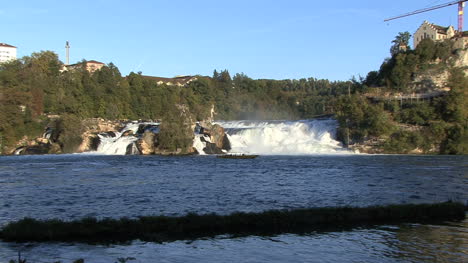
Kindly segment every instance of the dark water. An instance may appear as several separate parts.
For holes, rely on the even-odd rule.
[[[180,215],[189,212],[203,213],[214,212],[224,214],[236,211],[257,211],[272,209],[325,206],[363,206],[396,203],[427,203],[451,200],[468,202],[468,156],[408,156],[386,155],[300,156],[264,156],[251,160],[218,159],[211,156],[177,157],[134,156],[61,155],[57,156],[0,156],[0,225],[25,217],[74,219],[88,216],[101,217],[133,217],[143,215]],[[33,262],[71,261],[81,257],[90,262],[115,262],[118,257],[135,257],[137,262],[433,262],[468,262],[468,221],[462,222],[449,222],[443,225],[401,225],[328,233],[312,233],[306,236],[286,235],[270,238],[250,237],[235,239],[221,238],[163,244],[144,243],[136,241],[130,246],[97,246],[78,244],[20,244],[0,243],[0,263],[12,259],[19,249]]]

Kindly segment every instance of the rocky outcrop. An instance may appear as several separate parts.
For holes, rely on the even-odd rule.
[[[27,145],[19,147],[15,150],[13,154],[18,155],[24,155],[45,154],[57,154],[61,153],[61,148],[59,144],[55,143],[54,143],[50,140],[46,138],[36,138],[36,139],[28,142]]]
[[[225,132],[224,128],[217,124],[212,124],[208,122],[200,122],[199,133],[203,136],[199,136],[199,140],[205,145],[202,150],[206,154],[222,154],[231,149],[231,146],[227,135]]]
[[[100,140],[97,134],[108,133],[110,136],[115,137],[115,133],[123,127],[123,122],[117,121],[113,121],[105,120],[101,118],[94,118],[90,119],[83,120],[83,126],[85,127],[85,131],[81,136],[83,141],[76,152],[84,152],[93,151],[97,150]]]
[[[455,67],[462,68],[467,76],[468,74],[468,49],[458,49],[454,51],[456,53],[447,61],[441,61],[440,59],[436,60],[432,63],[434,67],[418,73],[415,76],[410,88],[419,92],[433,92],[439,90],[443,90],[448,91],[449,89],[447,86],[448,80],[450,76],[450,68]]]
[[[124,154],[136,154],[149,155],[153,154],[162,155],[170,155],[193,154],[203,151],[203,154],[222,154],[231,149],[228,138],[223,127],[219,125],[206,122],[201,125],[195,125],[191,118],[187,107],[182,105],[177,108],[180,110],[180,115],[168,123],[152,122],[130,123],[127,121],[112,121],[101,119],[88,119],[83,121],[84,132],[81,134],[82,142],[78,148],[77,152],[82,152],[97,151],[102,138],[133,137],[136,138],[132,143],[128,144]],[[26,137],[21,140],[16,149],[15,154],[39,154],[62,153],[61,146],[57,143],[58,135],[54,125],[46,128],[43,137],[32,140]],[[197,150],[193,147],[194,131],[194,126],[197,126],[196,131],[200,135],[195,138],[200,141],[203,146]],[[172,143],[170,145],[176,147],[168,147],[164,140],[168,140]],[[160,129],[162,126],[165,131],[164,136],[161,136]],[[123,129],[127,125],[133,125],[133,129]],[[135,125],[139,125],[137,130]]]
[[[152,132],[147,130],[143,134],[140,139],[136,142],[136,145],[140,153],[144,155],[148,155],[153,154],[155,153],[155,149],[156,139],[157,138],[156,134]]]

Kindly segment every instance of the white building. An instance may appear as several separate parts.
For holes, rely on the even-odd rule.
[[[442,41],[446,39],[450,39],[455,36],[456,32],[456,31],[453,26],[445,27],[429,23],[428,21],[424,21],[423,23],[418,29],[413,36],[414,43],[413,47],[415,50],[417,46],[424,38],[429,38],[436,42],[438,41]]]
[[[17,58],[17,48],[14,46],[3,43],[0,43],[0,63],[7,62],[5,61],[13,60]]]

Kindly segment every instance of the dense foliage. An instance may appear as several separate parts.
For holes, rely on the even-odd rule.
[[[346,93],[349,89],[354,88],[355,82],[333,82],[311,78],[296,80],[254,80],[243,74],[237,74],[232,78],[227,70],[219,72],[215,70],[212,77],[197,76],[198,79],[185,86],[176,86],[158,85],[154,79],[146,77],[139,73],[131,73],[123,78],[116,66],[111,63],[92,73],[88,72],[83,61],[83,67],[62,72],[63,64],[53,52],[43,51],[24,58],[6,63],[0,65],[0,150],[13,146],[24,136],[34,137],[40,136],[47,123],[47,115],[58,115],[62,117],[57,123],[49,124],[64,132],[58,140],[65,152],[73,151],[79,143],[80,139],[69,131],[74,130],[79,131],[78,119],[97,117],[108,119],[166,119],[174,121],[167,130],[174,132],[178,122],[174,116],[180,115],[176,105],[187,106],[194,120],[203,120],[208,118],[214,104],[218,119],[292,119],[312,117],[316,115],[333,113],[337,96]],[[180,136],[170,135],[172,143],[161,146],[166,149],[178,148],[187,144],[183,131]]]
[[[373,139],[385,141],[380,146],[382,152],[395,153],[407,153],[415,151],[426,153],[455,154],[468,154],[468,107],[466,103],[468,99],[468,79],[463,72],[463,68],[453,67],[453,61],[460,50],[454,49],[453,41],[435,42],[429,39],[423,39],[415,50],[396,50],[396,44],[392,48],[392,57],[384,62],[379,71],[370,72],[362,83],[361,90],[368,92],[366,98],[357,94],[346,98],[341,98],[337,105],[336,115],[340,125],[338,136],[344,143],[355,143]],[[417,83],[414,76],[437,74],[442,72],[448,72],[450,76],[446,86],[450,90],[445,95],[424,100],[402,100],[392,99],[384,94],[392,94],[403,95],[415,92],[421,93],[430,92],[435,88],[433,83]],[[399,44],[402,37],[401,33],[393,43]],[[408,35],[404,35],[405,41]]]
[[[188,122],[209,119],[214,107],[216,119],[289,119],[310,118],[320,115],[334,114],[339,121],[338,138],[347,145],[374,139],[387,141],[381,145],[383,151],[403,153],[416,149],[424,152],[451,154],[467,153],[468,111],[466,104],[467,98],[468,81],[462,69],[451,67],[458,51],[450,40],[436,43],[429,39],[422,40],[415,50],[411,50],[408,45],[409,35],[405,32],[397,36],[391,49],[392,56],[383,63],[379,70],[370,72],[365,79],[342,81],[332,81],[312,78],[295,80],[252,79],[242,73],[231,76],[227,70],[215,71],[212,77],[202,76],[184,86],[159,85],[155,79],[133,72],[123,77],[116,66],[111,63],[92,73],[88,72],[85,66],[62,72],[63,64],[53,52],[45,51],[0,65],[0,153],[6,153],[5,149],[11,150],[23,138],[40,136],[47,124],[60,132],[56,139],[64,152],[73,152],[80,143],[79,132],[82,128],[79,123],[82,119],[96,117],[108,119],[151,119],[166,120],[161,127],[160,149],[170,151],[189,148],[192,135],[189,131]],[[434,83],[417,82],[415,77],[424,73],[429,75],[449,71],[451,76],[447,86],[451,89],[445,96],[424,101],[371,100],[372,96],[379,96],[390,93],[405,94],[417,91],[428,92]],[[50,115],[60,118],[50,124]],[[181,114],[180,108],[187,109],[187,114]]]
[[[440,42],[435,42],[427,38],[420,42],[415,50],[408,49],[404,50],[396,51],[396,45],[392,46],[392,57],[385,60],[378,71],[373,71],[369,72],[363,83],[367,91],[369,87],[374,87],[386,90],[408,92],[415,88],[415,84],[420,84],[420,86],[429,86],[433,83],[414,83],[416,75],[423,73],[435,74],[448,69],[451,64],[451,58],[455,55],[456,51],[452,40],[447,40]],[[398,35],[394,43],[400,43],[402,36]]]

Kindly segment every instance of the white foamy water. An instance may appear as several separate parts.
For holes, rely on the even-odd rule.
[[[342,147],[341,143],[334,138],[336,133],[337,121],[330,119],[318,119],[314,120],[288,121],[223,121],[217,122],[226,129],[231,143],[231,152],[242,153],[250,153],[266,155],[292,155],[315,154],[345,154],[351,152]]]
[[[206,155],[206,154],[203,149],[206,147],[206,142],[211,142],[211,140],[209,136],[201,134],[195,134],[194,140],[193,142],[193,146],[197,151],[200,155]],[[205,141],[202,141],[202,137],[203,139]]]
[[[316,119],[312,120],[290,121],[222,121],[216,122],[226,129],[232,148],[230,152],[235,153],[249,153],[265,155],[298,155],[321,154],[348,154],[352,152],[342,147],[341,143],[334,138],[336,132],[337,122],[332,119]],[[136,135],[140,125],[150,124],[157,125],[160,123],[130,123],[119,132],[115,132],[116,137],[111,137],[104,134],[99,135],[101,141],[96,152],[97,154],[114,155],[126,155],[128,147],[135,143],[138,139]],[[201,134],[195,134],[193,146],[202,156],[206,153],[202,150],[206,147],[206,141],[210,141],[209,136],[205,136]],[[131,131],[131,135],[127,136],[123,136],[124,133]]]
[[[97,153],[107,155],[125,155],[127,151],[127,147],[137,141],[138,137],[134,136],[137,134],[140,125],[159,125],[159,123],[146,122],[144,123],[130,123],[125,126],[120,132],[115,132],[115,137],[112,137],[101,134],[98,135],[100,139],[100,143],[96,152]],[[132,135],[122,136],[128,132]],[[132,148],[132,153],[135,153],[135,147]]]

